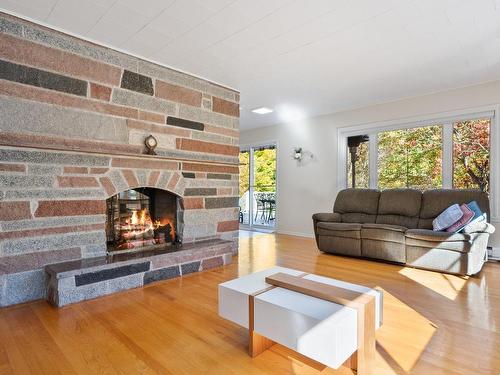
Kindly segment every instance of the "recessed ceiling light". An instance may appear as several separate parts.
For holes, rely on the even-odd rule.
[[[273,111],[274,110],[266,107],[261,107],[259,108],[253,109],[252,112],[263,115],[264,114],[272,113]]]

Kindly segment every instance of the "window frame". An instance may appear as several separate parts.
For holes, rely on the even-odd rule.
[[[498,199],[500,195],[500,187],[497,182],[499,177],[500,145],[499,119],[500,104],[480,107],[403,119],[377,122],[338,128],[337,138],[338,142],[338,172],[337,191],[344,189],[348,186],[347,175],[348,166],[347,147],[347,137],[366,134],[370,137],[369,144],[369,188],[378,189],[378,133],[386,131],[407,129],[433,125],[442,125],[442,188],[453,188],[453,123],[481,118],[490,118],[490,203],[492,216],[491,221],[500,221],[500,210]]]

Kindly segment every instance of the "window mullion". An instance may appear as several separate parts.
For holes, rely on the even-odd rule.
[[[369,134],[369,140],[370,138],[369,145],[369,187],[373,189],[378,189],[378,133],[374,132]]]
[[[442,178],[443,188],[447,188],[449,189],[453,188],[453,123],[447,123],[443,125],[442,142]]]

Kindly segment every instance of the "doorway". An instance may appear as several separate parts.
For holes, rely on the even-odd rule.
[[[276,144],[265,144],[267,145],[247,147],[240,150],[239,159],[240,176],[239,185],[239,203],[240,211],[239,215],[240,225],[241,229],[272,230],[276,227],[276,207],[277,209],[276,178],[277,167],[276,158]]]

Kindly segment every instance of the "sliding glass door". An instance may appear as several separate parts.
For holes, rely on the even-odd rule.
[[[240,163],[240,180],[239,184],[240,192],[240,198],[239,202],[240,212],[240,226],[247,228],[257,228],[274,229],[276,220],[276,146],[272,144],[263,146],[245,148],[240,151],[239,161]]]

